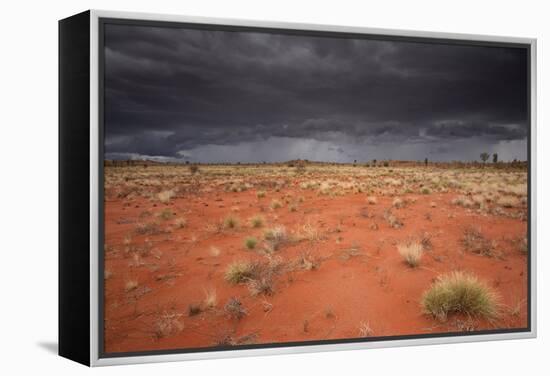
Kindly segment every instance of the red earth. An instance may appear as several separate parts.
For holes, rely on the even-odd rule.
[[[393,197],[378,196],[376,205],[368,205],[365,193],[329,197],[310,190],[301,190],[296,184],[277,192],[268,190],[265,198],[257,198],[255,189],[242,192],[211,191],[174,198],[165,204],[141,197],[128,199],[110,198],[105,201],[105,245],[104,348],[107,353],[212,347],[222,344],[277,343],[351,338],[456,332],[472,330],[520,328],[527,327],[527,256],[519,251],[516,240],[526,236],[527,222],[509,217],[484,214],[450,204],[456,194],[404,195],[407,205],[391,211],[405,223],[402,228],[392,228],[384,218],[384,211],[392,206]],[[244,246],[245,237],[255,236],[261,242],[265,228],[283,224],[290,233],[298,233],[306,223],[318,229],[319,240],[303,240],[284,245],[272,255],[286,265],[307,251],[320,263],[315,270],[290,269],[276,276],[273,294],[252,296],[246,284],[229,284],[224,277],[227,266],[236,260],[266,260],[265,256]],[[424,291],[442,274],[461,269],[474,274],[499,294],[503,314],[494,321],[455,315],[442,322],[423,312],[420,302]],[[464,229],[473,225],[498,248],[498,257],[488,257],[467,252],[462,243]],[[407,267],[397,250],[397,244],[427,236],[432,242],[417,268]],[[247,313],[242,319],[229,318],[223,307],[232,296],[240,300]],[[271,199],[281,199],[286,195],[304,198],[294,213],[285,205],[277,209],[270,209]],[[135,232],[136,225],[153,221],[160,223],[160,234],[140,235]],[[216,225],[230,214],[240,218],[240,225],[233,229],[216,229]],[[216,290],[217,304],[212,308],[204,308],[206,290]],[[260,213],[264,218],[263,228],[251,228],[247,219]],[[186,217],[187,223],[182,229],[174,224],[177,217]],[[175,216],[164,220],[156,216],[167,209]],[[191,312],[189,306],[196,305],[198,312]],[[133,280],[137,285],[126,285]]]

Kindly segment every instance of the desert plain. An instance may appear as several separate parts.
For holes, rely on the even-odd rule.
[[[152,163],[107,163],[104,168],[104,350],[109,353],[176,349],[221,348],[258,344],[401,336],[525,328],[528,324],[528,198],[526,164],[453,164],[395,163],[337,164],[294,161],[274,164],[193,165]]]

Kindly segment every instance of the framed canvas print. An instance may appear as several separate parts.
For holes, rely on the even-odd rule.
[[[451,34],[97,11],[88,11],[59,21],[59,232],[59,354],[87,365],[101,365],[475,341],[528,338],[536,336],[535,265],[535,39]]]

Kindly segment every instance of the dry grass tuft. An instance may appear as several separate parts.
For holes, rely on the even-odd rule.
[[[267,242],[268,246],[268,251],[275,251],[279,249],[281,245],[282,245],[288,241],[288,237],[285,226],[277,226],[272,228],[265,231],[264,234],[264,238]]]
[[[211,246],[209,250],[209,252],[211,256],[216,257],[220,255],[221,254],[221,250],[217,247],[213,246]]]
[[[216,307],[217,305],[217,294],[216,289],[212,288],[208,289],[204,289],[205,299],[204,297],[203,303],[206,309],[212,309]]]
[[[374,332],[373,331],[370,326],[369,322],[361,322],[359,326],[359,337],[368,337],[372,336]]]
[[[323,239],[324,237],[320,230],[319,231],[318,227],[308,222],[306,224],[302,226],[301,235],[300,237],[307,240],[312,241],[318,241]]]
[[[270,205],[271,209],[277,209],[282,207],[282,205],[281,201],[275,199],[273,200],[272,201]]]
[[[130,279],[125,282],[124,288],[125,292],[129,292],[134,290],[138,288],[139,285],[137,280],[133,279]]]
[[[256,264],[248,261],[237,261],[230,264],[227,268],[225,274],[225,280],[231,284],[235,284],[247,282],[248,280],[253,279],[255,275]]]
[[[399,254],[402,256],[406,264],[413,268],[417,267],[420,263],[422,257],[423,249],[422,244],[418,242],[411,242],[413,243],[401,244],[397,246]]]
[[[405,206],[405,201],[398,197],[397,197],[393,200],[392,205],[395,208],[401,208]]]
[[[301,253],[297,261],[297,267],[301,269],[308,270],[316,270],[320,267],[321,263],[321,259],[317,256],[314,256],[311,252],[307,251]]]
[[[471,316],[493,319],[497,318],[499,314],[499,309],[498,296],[491,289],[481,282],[473,275],[462,272],[454,272],[439,277],[435,283],[425,292],[422,298],[422,304],[424,312],[433,316],[441,321],[445,321],[449,314],[455,313],[464,314]]]
[[[228,229],[234,229],[238,227],[240,222],[238,217],[231,215],[230,215],[226,217],[223,222],[223,228]]]
[[[175,196],[175,192],[172,190],[164,190],[166,191],[162,191],[157,194],[157,199],[162,203],[167,203]]]
[[[397,229],[402,227],[403,226],[403,222],[397,217],[391,213],[391,210],[386,210],[384,213],[384,217],[388,223],[391,227]]]
[[[261,294],[271,296],[274,292],[274,282],[273,273],[269,269],[265,269],[263,273],[260,273],[255,279],[251,279],[248,283],[248,287],[251,295],[256,296]]]
[[[178,228],[182,228],[186,227],[187,223],[187,222],[186,218],[182,217],[178,217],[174,222],[174,225]]]
[[[377,204],[377,198],[373,196],[369,196],[368,198],[367,196],[367,201],[369,205],[373,205]]]

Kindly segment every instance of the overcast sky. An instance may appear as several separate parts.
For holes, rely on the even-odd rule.
[[[211,31],[107,24],[105,28],[105,150],[107,159],[132,159],[139,158],[201,162],[266,162],[300,159],[343,162],[391,159],[412,160],[477,160],[481,152],[498,153],[501,160],[527,159],[527,52],[520,49],[286,35],[252,32]]]

